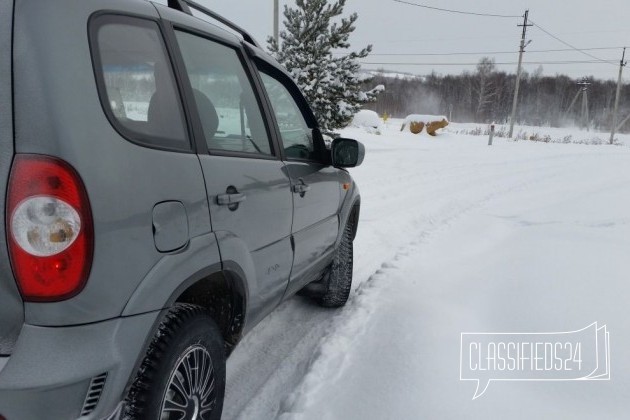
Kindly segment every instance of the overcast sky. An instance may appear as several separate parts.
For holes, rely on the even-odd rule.
[[[495,58],[501,70],[515,73],[521,30],[516,24],[522,23],[522,18],[505,18],[483,17],[441,12],[399,3],[392,0],[348,0],[344,14],[359,13],[357,28],[351,39],[353,47],[357,49],[368,44],[373,44],[373,54],[363,61],[373,63],[453,63],[449,66],[439,65],[367,64],[363,68],[375,69],[380,68],[425,75],[433,70],[439,73],[460,73],[465,70],[474,70],[474,65],[464,65],[460,63],[476,63],[483,55]],[[630,0],[474,0],[404,0],[414,3],[469,12],[520,16],[529,8],[531,20],[567,43],[580,49],[630,46]],[[273,29],[273,0],[196,0],[249,30],[262,45]],[[597,58],[611,61],[615,64],[597,63],[542,64],[544,74],[564,73],[574,78],[589,75],[604,79],[617,79],[621,48],[586,51]],[[527,39],[532,41],[524,57],[524,62],[593,61],[593,58],[576,51],[546,52],[534,52],[540,50],[570,48],[535,27],[528,28]],[[486,54],[441,56],[387,56],[381,54],[484,53],[485,53]],[[534,72],[540,64],[524,64],[524,70]],[[281,7],[296,4],[290,0],[280,0]],[[625,69],[624,81],[630,81],[630,66]],[[491,54],[491,52],[508,52],[504,54]]]

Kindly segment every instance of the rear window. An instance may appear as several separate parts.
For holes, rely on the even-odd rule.
[[[101,15],[92,20],[91,27],[91,36],[94,65],[100,94],[104,109],[112,123],[122,135],[133,141],[149,146],[180,150],[190,150],[181,102],[173,74],[172,68],[159,27],[156,22],[143,19],[113,15]]]

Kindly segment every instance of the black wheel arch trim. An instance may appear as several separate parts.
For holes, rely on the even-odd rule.
[[[175,289],[162,309],[156,310],[158,314],[146,336],[141,350],[137,356],[130,376],[127,380],[123,395],[120,399],[124,400],[132,385],[148,349],[154,337],[157,332],[164,317],[169,311],[172,306],[177,302],[178,297],[182,295],[186,290],[196,283],[214,274],[221,274],[227,276],[227,280],[233,282],[238,291],[242,291],[243,303],[243,318],[246,314],[248,298],[248,290],[243,271],[235,262],[229,261],[224,263],[215,263],[199,271],[192,275]]]
[[[339,228],[335,245],[336,248],[341,241],[344,229],[347,223],[353,223],[352,240],[356,237],[359,222],[361,198],[356,184],[353,181],[353,187],[350,193],[346,197],[338,214],[339,216]]]

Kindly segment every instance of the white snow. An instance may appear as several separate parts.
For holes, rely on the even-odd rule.
[[[389,71],[384,71],[373,70],[366,73],[372,76],[379,76],[388,78],[401,79],[409,80],[418,79],[424,79],[424,76],[416,75],[408,73],[395,72]]]
[[[493,147],[487,146],[488,137],[462,134],[476,127],[452,123],[439,137],[398,132],[402,120],[389,120],[380,136],[359,128],[347,128],[341,135],[363,141],[368,151],[363,165],[351,171],[362,192],[361,219],[355,245],[354,291],[345,309],[325,311],[301,296],[286,301],[243,340],[228,361],[228,379],[223,418],[230,419],[488,419],[499,418],[522,419],[623,419],[630,411],[630,365],[625,354],[630,347],[630,318],[627,313],[630,290],[630,147],[630,135],[618,135],[622,146],[542,143],[495,138]],[[473,401],[474,383],[459,381],[459,341],[461,332],[540,332],[577,330],[596,321],[607,325],[611,335],[612,381],[538,382],[492,382],[484,395]],[[607,139],[607,134],[565,129],[518,127],[544,136]]]
[[[357,127],[372,128],[377,129],[383,127],[383,121],[375,111],[367,110],[361,110],[354,116],[350,126]]]
[[[421,122],[427,124],[431,122],[444,120],[448,122],[447,116],[439,115],[414,114],[410,114],[404,119],[403,123],[407,125],[413,122]]]

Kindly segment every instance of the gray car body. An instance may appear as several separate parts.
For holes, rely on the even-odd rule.
[[[231,313],[228,338],[231,346],[282,301],[310,282],[318,279],[329,264],[348,218],[358,218],[359,191],[347,172],[324,163],[288,162],[280,153],[272,160],[247,166],[258,177],[246,193],[280,209],[265,213],[269,218],[277,210],[292,218],[287,234],[270,245],[264,239],[267,220],[247,219],[247,232],[263,237],[264,248],[252,249],[236,228],[231,230],[229,218],[219,230],[220,218],[213,196],[237,180],[221,178],[217,168],[232,168],[236,179],[244,159],[151,149],[132,143],[120,135],[105,115],[95,80],[88,35],[89,18],[101,10],[173,22],[202,32],[240,50],[251,60],[255,58],[277,67],[265,53],[211,24],[166,7],[140,0],[73,1],[0,0],[0,186],[7,187],[12,158],[19,152],[59,157],[76,169],[87,189],[94,222],[94,257],[88,281],[79,295],[57,303],[22,302],[9,262],[5,224],[0,222],[0,414],[10,420],[79,418],[92,379],[104,373],[108,376],[97,406],[83,419],[99,419],[113,412],[125,394],[164,311],[175,302],[220,278],[241,301],[238,313]],[[314,187],[303,199],[289,190],[297,178],[307,179]],[[280,203],[272,204],[272,184],[283,178],[287,190],[278,195]],[[273,122],[269,104],[264,102],[264,115]],[[0,194],[0,208],[5,209],[5,193]],[[278,134],[271,129],[273,139],[278,144]],[[265,165],[278,169],[271,173]]]

